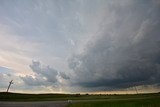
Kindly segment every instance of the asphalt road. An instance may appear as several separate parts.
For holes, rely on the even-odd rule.
[[[96,100],[71,100],[67,101],[69,100],[65,101],[39,101],[33,102],[35,101],[31,102],[13,102],[11,101],[12,102],[8,101],[0,101],[0,107],[66,107],[67,104],[72,103],[83,102],[87,102],[102,101],[106,101],[106,99],[98,99]]]
[[[64,107],[69,103],[66,101],[43,101],[39,102],[0,102],[0,107]]]

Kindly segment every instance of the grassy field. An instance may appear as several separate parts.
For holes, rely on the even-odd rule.
[[[84,96],[72,94],[28,94],[12,93],[0,93],[0,101],[51,101],[66,100],[71,99],[75,100],[80,98],[81,99],[86,99],[82,97],[86,97]]]
[[[67,107],[160,107],[160,99],[156,99],[152,98],[153,99],[148,99],[132,100],[124,100],[108,101],[100,101],[92,102],[76,103],[68,105]]]
[[[151,94],[146,94],[130,95],[86,95],[70,94],[27,94],[11,93],[0,93],[0,101],[49,101],[66,100],[106,100],[108,101],[113,100],[117,100],[134,99],[141,99],[156,98],[160,98],[160,94],[159,93]]]
[[[154,94],[150,94],[146,95],[137,95],[129,96],[131,95],[118,96],[114,96],[114,99],[107,99],[104,101],[94,101],[82,102],[69,104],[67,107],[160,107],[160,95],[156,94],[158,95]]]
[[[47,101],[68,100],[81,100],[75,103],[76,102],[74,102],[68,105],[68,107],[160,107],[160,93],[151,94],[147,94],[129,95],[88,95],[64,94],[27,94],[9,93],[0,93],[0,101]]]

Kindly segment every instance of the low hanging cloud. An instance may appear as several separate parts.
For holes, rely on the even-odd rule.
[[[117,3],[117,2],[113,3],[111,7],[108,7],[110,13],[107,13],[107,17],[103,21],[99,29],[95,35],[96,37],[89,41],[82,53],[72,55],[68,60],[70,69],[72,70],[73,75],[71,84],[77,86],[89,88],[94,87],[112,87],[116,88],[129,87],[137,85],[147,85],[160,84],[160,35],[160,19],[159,21],[160,15],[160,5],[155,3],[155,1],[140,1],[135,1],[130,4],[128,0],[128,5],[127,3],[123,5]]]
[[[61,72],[59,72],[53,68],[52,68],[49,66],[42,66],[40,62],[38,61],[32,61],[32,65],[31,63],[30,67],[34,73],[34,75],[30,76],[32,75],[26,75],[25,77],[21,77],[21,78],[25,83],[26,84],[30,86],[56,86],[60,84],[59,79],[59,78],[64,79],[69,79],[69,78],[65,73]]]
[[[53,82],[53,83],[57,82],[57,79],[58,71],[54,69],[49,67],[50,66],[42,67],[40,63],[41,62],[33,61],[32,60],[32,65],[30,65],[30,67],[32,70],[34,72],[38,75],[44,76],[48,82]]]

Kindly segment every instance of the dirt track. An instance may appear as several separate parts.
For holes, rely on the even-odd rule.
[[[69,103],[66,101],[44,101],[40,102],[0,102],[0,107],[64,107]]]

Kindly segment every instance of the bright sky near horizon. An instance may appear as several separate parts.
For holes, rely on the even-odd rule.
[[[11,87],[11,91],[20,92],[85,92],[83,91],[89,92],[113,90],[121,90],[128,89],[135,86],[139,87],[142,91],[149,87],[152,90],[159,90],[160,82],[160,4],[160,0],[0,0],[0,91],[5,91],[9,81],[13,79],[15,84]]]

